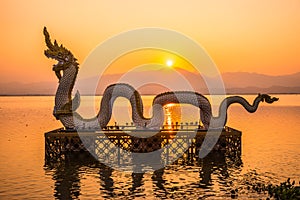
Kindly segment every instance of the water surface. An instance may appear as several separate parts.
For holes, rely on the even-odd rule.
[[[0,144],[0,199],[94,199],[113,198],[126,199],[135,197],[151,199],[159,198],[171,199],[194,198],[220,199],[231,198],[231,189],[237,189],[239,197],[256,198],[266,196],[247,189],[251,182],[270,182],[275,184],[289,178],[299,181],[300,177],[300,95],[277,95],[281,100],[271,105],[261,104],[256,113],[249,114],[240,106],[233,106],[229,108],[227,125],[242,131],[242,155],[240,161],[236,162],[219,153],[212,154],[200,161],[197,165],[191,166],[179,164],[174,164],[155,172],[140,174],[135,174],[114,170],[88,158],[75,157],[66,162],[58,163],[52,166],[44,166],[44,133],[62,126],[52,115],[54,97],[0,97],[0,131],[1,135]],[[198,122],[198,110],[190,106],[175,107],[175,105],[166,108],[166,123],[178,122]],[[127,108],[128,104],[124,99],[118,99],[114,108],[114,118],[111,123],[117,122],[121,124],[130,123],[130,108]],[[149,110],[153,96],[145,96],[144,101],[146,115],[152,116]],[[252,95],[244,95],[250,102],[256,97]],[[96,110],[99,104],[95,104]]]

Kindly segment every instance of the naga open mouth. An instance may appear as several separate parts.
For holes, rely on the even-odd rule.
[[[45,52],[46,57],[50,58],[54,60],[59,61],[55,64],[54,64],[52,69],[55,73],[58,79],[60,80],[62,76],[61,71],[63,71],[65,63],[64,59],[60,58],[58,58],[58,57],[47,53],[47,49]]]
[[[68,61],[67,57],[65,58],[63,57],[61,53],[53,52],[52,53],[51,49],[46,49],[48,50],[44,50],[46,51],[44,52],[47,58],[50,58],[54,60],[58,61],[58,63],[52,66],[55,66],[53,67],[60,66],[64,65],[66,61]]]
[[[56,59],[54,59],[58,61],[58,63],[53,65],[53,71],[62,70],[62,68],[65,64],[65,61]]]

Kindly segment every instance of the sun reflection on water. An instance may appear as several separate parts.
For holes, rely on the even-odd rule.
[[[168,129],[170,130],[174,129],[178,129],[180,125],[179,125],[181,121],[181,108],[179,104],[178,104],[171,103],[164,106],[165,112],[165,124],[164,129]]]
[[[186,104],[181,104],[171,103],[164,106],[165,116],[163,129],[166,130],[172,130],[195,129],[201,129],[203,128],[203,124],[200,118],[199,112],[199,108]]]

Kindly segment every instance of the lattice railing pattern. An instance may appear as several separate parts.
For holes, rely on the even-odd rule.
[[[131,152],[138,153],[146,153],[155,151],[161,149],[160,157],[164,164],[170,164],[176,161],[177,162],[191,163],[197,160],[200,148],[207,133],[202,130],[186,132],[188,131],[161,131],[156,134],[150,133],[143,131],[136,131],[133,135],[129,132],[128,134],[120,130],[116,131],[112,131],[96,132],[92,131],[86,132],[81,132],[80,135],[76,132],[65,131],[62,129],[58,129],[45,134],[45,155],[46,161],[55,160],[64,160],[66,152],[74,152],[89,151],[95,157],[102,162],[116,164],[120,165],[128,163],[132,161]],[[241,156],[241,132],[225,126],[213,150],[224,151],[229,155]],[[137,137],[139,133],[144,138]],[[146,137],[148,133],[151,137]]]

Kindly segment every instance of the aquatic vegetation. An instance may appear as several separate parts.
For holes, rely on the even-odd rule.
[[[276,185],[270,184],[266,185],[259,183],[258,183],[255,185],[253,185],[253,189],[258,192],[268,192],[269,197],[266,199],[275,198],[273,199],[284,200],[295,200],[300,199],[300,183],[299,181],[299,185],[295,185],[295,181],[291,182],[290,178],[288,178],[287,181],[283,182],[278,185]]]
[[[268,185],[267,189],[270,196],[270,197],[274,197],[276,199],[284,199],[282,200],[289,199],[289,200],[296,199],[300,199],[300,181],[298,186],[295,185],[295,181],[294,180],[291,184],[290,178],[286,180],[288,181],[283,182],[278,185]]]

